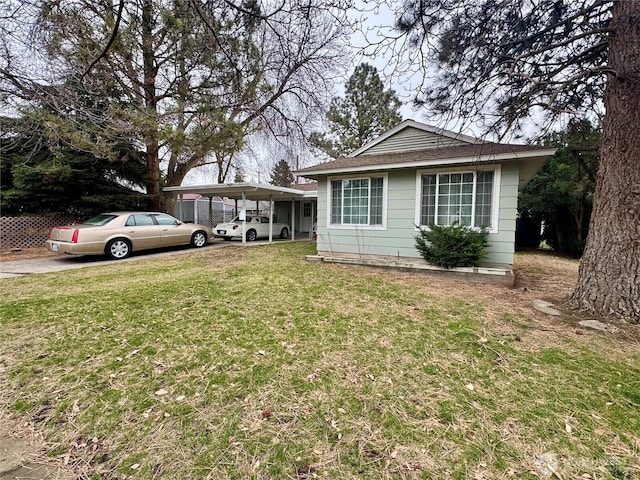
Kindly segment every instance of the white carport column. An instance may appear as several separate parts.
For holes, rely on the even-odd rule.
[[[269,243],[272,243],[273,239],[273,218],[274,208],[273,197],[271,194],[269,197]]]
[[[295,219],[296,215],[295,208],[295,199],[292,199],[291,209],[292,215],[292,223],[291,228],[292,226],[291,237],[291,241],[295,241]]]
[[[246,194],[243,190],[242,195],[242,207],[244,214],[242,222],[242,243],[245,244],[246,242]]]

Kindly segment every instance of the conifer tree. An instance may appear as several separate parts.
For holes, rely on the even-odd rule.
[[[281,158],[276,164],[273,169],[271,173],[271,177],[270,184],[288,188],[292,186],[295,181],[295,178],[289,165],[287,161]]]
[[[640,56],[640,0],[476,0],[404,0],[397,4],[397,26],[402,35],[390,39],[390,46],[404,45],[404,51],[393,50],[396,58],[424,68],[424,80],[415,100],[435,112],[464,119],[481,120],[499,133],[512,130],[537,112],[546,112],[546,125],[559,118],[601,115],[603,125],[599,167],[589,232],[580,266],[578,284],[570,299],[571,305],[605,316],[621,316],[640,324],[640,160]]]
[[[349,79],[345,87],[345,98],[334,97],[327,114],[330,130],[329,134],[321,134],[316,132],[311,136],[311,140],[314,145],[333,157],[345,155],[359,148],[400,123],[403,119],[398,112],[401,103],[394,91],[390,89],[385,89],[376,68],[366,63],[361,63],[355,70]]]

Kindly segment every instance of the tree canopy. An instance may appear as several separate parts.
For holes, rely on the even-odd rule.
[[[595,127],[588,121],[577,121],[571,123],[565,130],[551,134],[545,140],[546,145],[559,147],[556,153],[530,181],[520,193],[518,205],[521,213],[544,223],[543,237],[556,252],[579,258],[583,252],[593,205],[593,201],[599,158],[598,152],[601,132],[600,128]]]
[[[179,185],[191,168],[214,162],[218,168],[218,181],[225,181],[236,155],[242,149],[246,137],[257,131],[267,131],[274,136],[301,134],[306,120],[322,111],[334,67],[342,55],[339,40],[347,23],[339,1],[309,3],[301,0],[286,0],[275,5],[247,0],[238,4],[226,1],[144,0],[117,3],[110,0],[79,0],[75,2],[13,2],[15,9],[11,23],[13,35],[3,35],[0,62],[0,88],[17,109],[45,103],[50,114],[42,123],[69,146],[106,158],[113,154],[113,146],[124,140],[138,145],[145,153],[148,175],[146,189],[154,207],[160,207],[162,185]]]
[[[144,156],[130,145],[122,144],[118,146],[119,157],[107,161],[97,158],[89,153],[73,150],[69,147],[49,144],[45,138],[36,136],[29,129],[29,136],[20,135],[20,123],[3,118],[0,146],[2,189],[0,193],[0,205],[4,215],[39,214],[63,214],[86,218],[107,210],[143,209],[146,203],[145,195],[141,191],[146,179]]]
[[[607,64],[612,2],[599,0],[510,0],[498,3],[492,0],[469,1],[405,0],[397,13],[396,27],[405,34],[407,49],[404,53],[412,58],[411,65],[425,73],[414,100],[432,113],[478,120],[488,129],[503,132],[520,126],[538,112],[546,113],[544,124],[549,125],[551,119],[560,115],[569,115],[584,118],[599,113],[608,74],[612,68]]]
[[[591,224],[576,288],[570,299],[570,304],[603,315],[622,316],[640,322],[640,211],[640,140],[637,135],[640,124],[640,36],[640,2],[616,0],[510,0],[499,2],[484,0],[473,2],[462,0],[406,0],[400,3],[396,16],[401,38],[392,38],[395,46],[399,40],[406,49],[396,58],[422,68],[424,81],[418,90],[416,101],[430,108],[432,112],[485,122],[486,128],[501,132],[516,128],[543,111],[546,115],[544,124],[551,125],[553,119],[602,115],[603,133]]]
[[[364,62],[356,67],[345,86],[345,98],[333,97],[326,117],[329,123],[329,135],[314,133],[312,137],[312,142],[331,156],[336,157],[348,154],[364,145],[401,122],[402,118],[398,112],[401,103],[394,91],[390,89],[385,89],[376,68]]]

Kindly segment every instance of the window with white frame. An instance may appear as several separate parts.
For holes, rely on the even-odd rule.
[[[473,227],[483,227],[494,228],[495,221],[493,217],[494,205],[495,171],[473,171],[438,173],[425,173],[421,175],[420,212],[420,225],[426,226],[433,225],[447,226],[456,223]]]
[[[384,177],[362,177],[360,178],[334,179],[330,180],[330,224],[335,225],[358,225],[383,226]]]

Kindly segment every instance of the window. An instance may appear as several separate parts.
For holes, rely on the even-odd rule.
[[[151,215],[145,214],[134,214],[129,217],[126,222],[125,226],[151,226],[155,224]]]
[[[495,175],[494,171],[475,172],[430,173],[421,175],[420,216],[420,225],[450,225],[456,222],[461,225],[476,227],[494,227],[492,218]]]
[[[177,225],[177,219],[168,215],[164,214],[158,214],[154,216],[156,220],[159,225]]]
[[[82,223],[89,225],[101,226],[106,224],[119,216],[117,215],[102,214],[85,221]]]
[[[330,189],[330,223],[334,225],[360,225],[383,226],[383,218],[384,177],[337,179],[331,180]]]
[[[311,217],[311,209],[312,205],[310,202],[306,202],[304,203],[303,204],[303,217]]]

